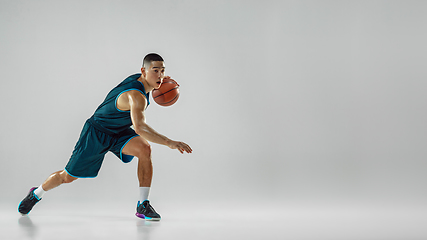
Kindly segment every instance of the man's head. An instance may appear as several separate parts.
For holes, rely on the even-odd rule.
[[[159,55],[154,53],[149,53],[151,54],[146,55],[143,61],[143,65],[141,69],[141,72],[146,81],[148,85],[154,89],[158,89],[160,86],[162,82],[164,77],[165,67],[163,58]]]
[[[149,54],[148,54],[144,57],[143,62],[143,63],[142,67],[146,69],[150,69],[148,68],[150,67],[152,62],[155,61],[160,61],[164,62],[163,58],[159,55],[155,53],[151,53]]]

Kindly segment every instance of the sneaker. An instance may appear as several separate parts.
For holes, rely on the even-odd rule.
[[[150,204],[148,200],[146,200],[141,204],[139,200],[137,206],[137,211],[136,216],[143,219],[148,220],[156,221],[160,221],[161,217],[154,209]]]
[[[32,210],[33,206],[41,200],[38,196],[34,194],[34,190],[38,188],[36,187],[32,187],[34,188],[31,188],[27,196],[21,201],[19,205],[18,210],[22,215],[26,215],[27,214]]]

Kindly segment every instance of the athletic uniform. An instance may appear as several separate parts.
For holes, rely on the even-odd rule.
[[[109,92],[102,104],[97,108],[92,117],[87,120],[82,130],[81,134],[70,159],[64,170],[71,176],[79,178],[91,178],[96,177],[101,167],[105,155],[108,151],[112,152],[125,163],[129,163],[133,158],[133,156],[123,154],[122,151],[127,142],[139,135],[130,127],[132,123],[130,115],[130,111],[123,111],[118,109],[116,104],[118,98],[122,93],[133,90],[141,92],[145,97],[149,106],[149,93],[146,93],[144,86],[138,79],[142,74],[135,74],[130,76]]]
[[[99,171],[106,153],[110,150],[125,163],[129,163],[134,157],[122,153],[123,148],[130,140],[138,135],[130,127],[132,123],[130,115],[130,111],[123,111],[118,109],[116,104],[119,96],[123,93],[133,90],[141,92],[146,98],[148,107],[149,101],[149,94],[145,92],[144,85],[138,79],[142,74],[136,74],[130,76],[109,92],[102,104],[97,108],[92,117],[87,120],[84,126],[79,139],[65,170],[69,175],[79,178],[91,178],[96,177]],[[138,201],[135,215],[140,218],[157,221],[162,218],[154,209],[151,205],[148,199],[142,199],[142,202]],[[36,193],[40,188],[34,187],[30,189],[27,195],[20,203],[17,210],[24,215],[28,214],[36,203],[41,200],[43,194],[39,197]],[[44,191],[41,184],[41,188]]]

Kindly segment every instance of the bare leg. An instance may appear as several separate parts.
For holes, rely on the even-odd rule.
[[[123,149],[123,154],[130,155],[134,156],[138,158],[138,167],[137,171],[139,183],[140,187],[151,187],[151,185],[153,174],[153,169],[151,157],[151,147],[148,142],[144,139],[139,136],[132,139],[127,143]]]
[[[148,160],[139,158],[138,163],[138,168],[137,173],[140,187],[151,187],[151,185],[153,174],[153,168],[151,160],[151,158]]]
[[[71,176],[64,170],[53,173],[42,185],[42,188],[46,191],[47,191],[64,183],[69,183],[77,179],[77,178]],[[31,190],[25,198],[21,201],[19,205],[18,210],[21,214],[25,215],[29,213],[37,202],[41,200],[42,196],[38,197],[35,191],[40,189],[33,190],[36,188],[32,188]]]
[[[50,175],[43,184],[42,186],[45,191],[48,191],[64,183],[70,183],[77,179],[79,179],[69,175],[65,170],[60,170],[62,171],[58,171]]]

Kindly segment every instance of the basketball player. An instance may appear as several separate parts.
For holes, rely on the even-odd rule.
[[[137,204],[136,216],[148,220],[160,220],[161,216],[155,211],[148,200],[152,179],[153,171],[150,145],[148,141],[167,146],[172,149],[176,149],[182,153],[191,153],[192,149],[186,143],[172,140],[157,132],[145,122],[145,110],[149,104],[149,92],[160,87],[164,78],[165,67],[163,58],[157,54],[151,53],[144,57],[141,73],[130,76],[109,92],[103,103],[97,109],[93,115],[86,122],[70,159],[64,170],[58,171],[49,176],[45,182],[38,187],[33,187],[19,205],[18,210],[23,215],[28,214],[36,203],[40,201],[46,192],[64,183],[70,183],[79,178],[93,178],[97,176],[105,155],[108,151],[112,152],[125,163],[129,163],[134,157],[138,157],[138,175],[140,190],[140,198]],[[134,130],[130,128],[133,124]]]

